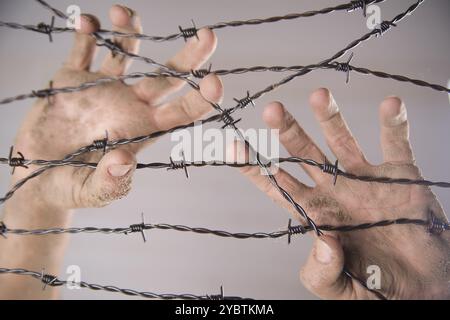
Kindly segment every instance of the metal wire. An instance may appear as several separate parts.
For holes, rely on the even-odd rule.
[[[276,239],[286,237],[290,237],[293,235],[302,235],[315,230],[310,225],[305,226],[301,225],[292,226],[290,221],[287,229],[270,232],[256,232],[252,233],[246,232],[235,232],[182,225],[160,223],[156,224],[150,223],[144,223],[131,225],[127,227],[110,228],[102,227],[83,227],[61,228],[37,229],[30,230],[26,229],[11,229],[4,225],[0,232],[1,235],[6,236],[9,234],[25,236],[33,235],[37,236],[53,234],[78,234],[82,233],[95,234],[128,234],[150,230],[169,230],[181,232],[189,232],[198,234],[209,235],[225,238],[232,238],[241,240],[252,239]],[[338,226],[328,225],[317,225],[318,230],[330,232],[351,232],[395,225],[415,225],[428,227],[429,231],[441,225],[444,232],[450,230],[450,224],[437,220],[429,220],[405,218],[389,219],[374,222],[370,222],[351,225],[342,225]]]
[[[76,285],[82,288],[85,288],[97,291],[104,291],[116,293],[119,293],[130,296],[137,296],[148,299],[169,300],[181,299],[182,300],[251,300],[253,299],[234,296],[223,296],[223,288],[221,288],[221,293],[213,295],[176,294],[161,294],[143,291],[139,291],[132,289],[125,289],[114,286],[94,284],[83,281],[77,283],[72,281],[62,280],[53,275],[45,274],[42,272],[31,271],[26,269],[18,268],[11,269],[9,268],[0,268],[0,274],[12,274],[22,276],[29,276],[42,282],[44,286],[59,287],[66,285]]]
[[[335,6],[325,8],[318,10],[313,10],[300,13],[290,13],[285,15],[262,18],[258,18],[225,22],[220,22],[199,28],[194,26],[194,30],[199,30],[203,28],[214,30],[231,27],[233,28],[245,26],[252,26],[283,21],[296,20],[294,19],[313,17],[319,15],[324,15],[339,11],[346,11],[351,12],[362,8],[365,15],[366,6],[373,4],[384,2],[386,0],[361,0],[359,1],[353,1]],[[130,33],[101,29],[97,31],[97,34],[118,37],[132,38],[157,42],[173,41],[182,38],[186,38],[186,32],[180,26],[180,32],[164,36],[155,36],[136,33]],[[52,33],[75,32],[76,29],[64,27],[63,28],[47,25],[47,32],[43,32],[42,26],[46,24],[40,24],[42,27],[31,25],[24,25],[16,23],[6,22],[0,21],[0,26],[8,27],[13,29],[26,30],[44,33]],[[44,1],[38,0],[36,1],[54,13],[57,16],[63,19],[68,19],[69,17],[61,11],[54,8]],[[187,34],[192,37],[195,34]]]
[[[432,186],[443,188],[450,188],[450,182],[439,182],[423,179],[396,178],[361,175],[357,175],[343,171],[334,165],[318,162],[314,160],[298,157],[280,157],[282,158],[266,159],[266,165],[270,167],[274,164],[291,163],[303,164],[321,169],[325,173],[335,176],[341,176],[351,180],[388,184]],[[136,166],[137,169],[183,169],[186,167],[195,167],[199,168],[208,167],[227,167],[240,168],[250,166],[258,166],[258,163],[246,162],[207,161],[190,161],[182,160],[175,162],[173,160],[169,162],[160,162],[138,163]],[[8,165],[12,167],[20,167],[33,165],[42,166],[50,166],[58,167],[62,166],[81,167],[95,169],[99,163],[91,162],[86,162],[75,160],[30,160],[23,158],[0,158],[0,164]]]
[[[86,82],[76,86],[34,90],[30,93],[17,95],[0,100],[0,105],[31,98],[40,98],[47,97],[62,93],[72,93],[82,91],[97,86],[117,81],[124,81],[132,79],[164,77],[173,77],[184,80],[189,78],[191,75],[197,78],[202,78],[209,74],[215,74],[219,76],[236,75],[241,74],[263,72],[286,72],[304,70],[306,66],[295,65],[293,66],[264,66],[242,67],[227,69],[210,70],[206,69],[193,70],[190,72],[185,72],[178,75],[164,71],[158,72],[135,72],[124,75],[107,77],[103,77],[93,81]],[[450,93],[450,88],[440,85],[402,75],[392,74],[382,71],[378,71],[343,63],[333,62],[335,63],[310,65],[308,70],[319,70],[323,69],[328,70],[343,71],[348,73],[352,71],[365,75],[370,75],[385,79],[389,79],[435,90],[436,91]],[[248,103],[239,105],[243,108],[253,101],[249,95],[245,98],[249,99]]]

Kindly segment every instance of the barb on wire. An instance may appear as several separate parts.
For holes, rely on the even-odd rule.
[[[105,130],[105,138],[98,140],[94,140],[92,144],[92,147],[96,150],[102,150],[103,154],[106,154],[108,147],[109,135],[107,130]]]
[[[69,284],[73,285],[75,284],[82,288],[85,288],[97,291],[101,290],[111,292],[118,293],[130,296],[137,296],[148,299],[169,300],[181,299],[182,300],[216,300],[220,299],[225,300],[251,300],[253,299],[234,296],[223,296],[223,288],[220,289],[220,294],[214,295],[175,294],[162,294],[150,292],[133,290],[134,289],[123,289],[115,286],[94,284],[83,281],[76,283],[66,280],[59,280],[56,276],[44,273],[44,271],[38,272],[20,268],[0,268],[0,274],[12,274],[22,276],[28,276],[40,281],[44,284],[44,289],[46,286],[55,287],[60,287]]]
[[[336,160],[334,165],[332,165],[326,162],[326,160],[324,160],[324,163],[320,165],[322,172],[333,175],[334,179],[333,180],[333,185],[336,185],[337,181],[337,178],[340,173],[340,171],[338,165],[338,160]]]
[[[25,164],[25,160],[26,161],[24,156],[21,152],[17,152],[19,156],[20,157],[13,157],[14,147],[12,146],[11,145],[9,155],[7,159],[7,164],[12,168],[11,170],[11,174],[14,174],[16,166],[17,167],[27,168],[29,167]]]
[[[351,60],[352,61],[354,55],[352,52],[347,61],[348,62],[342,63],[335,62],[335,67],[336,71],[341,71],[346,73],[346,83],[348,83],[349,82],[350,72],[352,70],[350,64]]]
[[[43,23],[39,23],[37,26],[37,32],[40,32],[48,35],[50,43],[51,42],[53,42],[52,34],[53,32],[55,20],[55,18],[56,17],[52,16],[50,25]]]
[[[430,219],[429,217],[428,231],[430,234],[439,235],[446,231],[450,230],[450,223],[443,221],[439,219],[431,212],[429,215]]]
[[[197,40],[199,40],[198,33],[197,35],[198,30],[195,24],[194,20],[191,19],[191,20],[193,27],[187,28],[185,28],[185,29],[180,26],[178,26],[181,36],[184,38],[185,42],[190,38],[193,37],[197,38]]]
[[[187,165],[185,157],[184,152],[182,152],[182,160],[178,161],[174,161],[171,156],[170,158],[169,156],[170,162],[170,163],[168,167],[167,166],[167,170],[174,170],[183,169],[185,173],[187,179],[189,178],[189,174],[187,169],[188,165]],[[142,165],[140,167],[142,168],[146,166],[144,165],[143,167]]]
[[[348,12],[350,12],[360,9],[364,10],[363,11],[363,16],[366,17],[367,15],[367,5],[368,5],[367,1],[363,0],[353,0],[355,1],[351,1],[350,5],[352,6],[348,9]]]
[[[254,108],[256,105],[252,98],[251,100],[250,92],[248,91],[247,90],[247,94],[244,98],[240,99],[234,98],[232,99],[237,103],[239,107],[243,109],[247,107],[247,106],[251,104]]]
[[[390,21],[384,21],[380,23],[380,25],[375,28],[375,29],[377,33],[376,37],[380,37],[386,33],[391,27],[395,27],[397,26],[394,22]]]
[[[144,213],[141,213],[142,222],[139,224],[134,224],[130,225],[129,230],[130,228],[129,233],[133,233],[137,232],[141,233],[144,243],[146,242],[145,232],[146,226],[144,219]],[[123,232],[126,234],[128,234],[128,232]]]
[[[203,69],[191,70],[191,75],[196,78],[201,79],[202,79],[213,72],[211,72],[212,64],[210,63],[208,68],[207,69]]]
[[[12,29],[30,31],[38,33],[47,34],[51,43],[53,40],[52,34],[70,32],[74,32],[75,30],[71,28],[61,27],[55,27],[54,25],[55,21],[53,16],[50,24],[45,24],[47,23],[42,22],[36,25],[20,24],[20,23],[0,21],[0,27],[6,27]]]

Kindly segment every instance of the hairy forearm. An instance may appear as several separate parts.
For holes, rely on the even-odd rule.
[[[36,271],[45,269],[45,273],[58,274],[68,240],[68,235],[49,235],[36,237],[32,236],[19,236],[7,233],[7,239],[0,238],[0,267],[9,268],[23,268]],[[3,221],[8,228],[20,228],[29,229],[59,227],[66,227],[70,224],[71,214],[68,210],[58,208],[50,204],[42,195],[42,186],[39,186],[39,177],[37,179],[28,183],[15,194],[10,200],[5,203]],[[31,278],[5,274],[0,276],[0,299],[41,299],[56,298],[58,293],[56,288],[48,287],[43,291],[43,284]]]

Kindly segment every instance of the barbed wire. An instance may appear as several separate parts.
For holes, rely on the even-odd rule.
[[[148,230],[169,230],[181,232],[187,232],[206,235],[211,235],[224,238],[232,238],[241,240],[252,239],[276,239],[286,237],[288,238],[288,243],[291,243],[291,239],[293,235],[303,235],[314,230],[310,225],[292,225],[292,219],[289,220],[287,229],[270,232],[234,232],[212,229],[201,227],[192,227],[184,225],[161,223],[156,224],[148,223],[133,224],[127,227],[107,228],[109,227],[82,227],[60,228],[36,229],[10,229],[4,223],[0,221],[0,236],[6,237],[8,234],[24,236],[28,236],[32,235],[39,236],[45,235],[74,234],[86,233],[91,234],[121,234],[142,233]],[[431,215],[429,220],[405,218],[389,219],[373,222],[367,222],[358,224],[334,226],[335,225],[320,225],[316,227],[320,230],[330,232],[348,232],[366,230],[374,228],[385,227],[395,225],[414,225],[427,227],[427,231],[432,234],[441,234],[442,232],[450,230],[450,224],[442,221]],[[145,243],[147,238],[143,237]]]
[[[419,0],[404,12],[398,15],[391,20],[382,22],[377,28],[355,40],[329,58],[318,63],[300,67],[292,74],[252,95],[248,92],[243,99],[235,99],[237,106],[230,108],[223,108],[215,103],[209,102],[218,114],[201,121],[146,135],[129,139],[121,139],[113,141],[106,139],[94,141],[91,145],[85,146],[72,153],[67,155],[61,161],[68,162],[50,163],[45,164],[26,178],[18,182],[13,188],[17,189],[32,177],[37,176],[49,169],[60,165],[77,164],[72,160],[82,154],[103,149],[104,153],[110,148],[131,143],[139,143],[181,129],[189,128],[199,124],[217,121],[224,123],[223,128],[230,127],[245,144],[250,153],[254,155],[257,165],[264,170],[268,179],[279,192],[285,200],[289,202],[299,215],[306,222],[306,226],[288,227],[287,235],[291,236],[294,229],[299,233],[307,228],[320,236],[322,231],[308,215],[302,206],[296,202],[288,192],[279,185],[274,175],[270,172],[268,164],[261,160],[261,155],[250,144],[236,126],[240,119],[236,120],[232,118],[231,113],[244,108],[255,100],[300,76],[305,75],[316,69],[331,69],[346,72],[348,81],[350,70],[358,72],[415,84],[440,91],[449,92],[447,88],[420,80],[351,66],[349,60],[345,63],[339,63],[335,61],[364,42],[375,36],[381,36],[407,16],[411,15],[425,0]],[[104,46],[110,50],[112,54],[120,54],[136,60],[142,61],[159,68],[168,76],[177,77],[185,81],[195,90],[200,91],[199,85],[190,79],[191,76],[200,78],[208,73],[204,70],[191,71],[188,75],[171,69],[150,58],[127,52],[111,40],[103,38],[99,33],[93,33],[98,46]],[[341,231],[353,231],[394,224],[418,224],[423,225],[426,221],[422,220],[398,219],[398,221],[392,220],[386,220],[354,226],[328,226],[332,228],[345,228]],[[290,15],[284,16],[216,24],[214,29],[244,25],[267,23],[291,19]],[[379,291],[368,288],[366,284],[344,267],[344,273],[381,299],[386,299]],[[143,294],[132,290],[86,284],[88,288],[126,293],[130,291],[134,296]],[[184,226],[166,225],[166,228],[179,231],[188,231],[200,233],[202,229],[207,233],[221,232],[202,228],[191,228]],[[326,163],[322,164],[322,172],[335,175],[335,182],[338,175],[346,174],[339,170],[336,162],[335,166]],[[26,166],[24,155],[14,158],[8,157],[8,164],[14,168],[20,166]],[[365,10],[367,4],[383,1],[352,1],[347,9],[351,11],[361,7]],[[184,29],[180,27],[180,34],[185,40],[189,37],[197,36],[197,29],[194,24],[193,28]],[[50,41],[54,23],[53,19],[51,26],[41,24],[41,29],[29,28],[29,30],[48,34]],[[52,7],[42,0],[36,0],[59,17],[67,20],[68,18],[64,13]],[[45,91],[35,91],[31,94],[35,97],[48,97],[54,88],[50,88]],[[388,178],[370,177],[365,176],[365,181],[391,183]],[[186,162],[180,163],[175,163],[171,160],[170,164],[159,165],[169,165],[171,169],[186,168]],[[143,232],[145,224],[130,226],[130,232]],[[59,282],[56,277],[50,276],[46,278],[42,276],[42,281],[54,284]],[[436,224],[438,229],[444,231],[448,230],[448,223],[441,222]],[[306,16],[329,13],[338,9],[327,12],[321,11],[302,13]],[[408,179],[396,179],[401,183],[407,184],[413,181]],[[22,270],[18,274],[30,272],[22,269],[4,269],[8,274],[8,270]],[[423,185],[435,182],[420,180]],[[355,175],[349,174],[349,178],[362,178]],[[3,225],[3,230],[9,230]],[[115,288],[113,291],[106,288]],[[226,237],[226,232],[221,234]]]
[[[89,289],[96,291],[104,291],[116,293],[119,293],[130,296],[137,296],[148,299],[169,300],[181,299],[184,300],[253,300],[250,298],[244,298],[236,296],[224,296],[223,287],[220,288],[220,294],[208,295],[180,294],[161,294],[143,291],[139,291],[132,289],[123,289],[115,286],[94,284],[83,281],[77,282],[62,280],[53,275],[43,273],[20,268],[0,268],[0,274],[12,274],[22,276],[28,276],[40,281],[44,284],[43,291],[47,286],[54,287],[60,287],[65,285],[76,286]]]
[[[335,180],[339,176],[352,180],[388,184],[431,186],[443,188],[450,188],[450,182],[434,181],[423,179],[395,178],[389,177],[362,175],[358,175],[343,171],[338,166],[338,161],[333,165],[327,162],[318,162],[312,159],[308,159],[299,157],[279,157],[281,158],[266,159],[266,165],[270,167],[282,163],[289,163],[306,164],[306,165],[319,168],[323,172],[335,176]],[[191,167],[201,168],[206,167],[228,167],[241,168],[249,166],[258,166],[258,164],[253,162],[231,162],[212,160],[214,161],[187,161],[183,159],[175,161],[172,158],[170,162],[159,162],[137,163],[136,169],[165,169],[170,170],[183,169]],[[12,148],[8,158],[0,158],[0,164],[7,165],[13,169],[17,167],[23,167],[27,168],[32,165],[43,166],[50,166],[58,167],[62,166],[83,167],[94,169],[98,167],[98,163],[94,162],[86,162],[75,160],[33,160],[25,159],[20,152],[20,157],[12,157]]]
[[[118,37],[132,38],[157,42],[173,41],[182,38],[186,40],[189,37],[195,36],[197,31],[204,28],[214,30],[231,27],[233,28],[245,26],[252,26],[311,17],[319,15],[324,15],[339,11],[345,11],[352,12],[362,8],[364,17],[366,14],[366,9],[369,5],[383,2],[386,0],[357,0],[331,7],[324,8],[319,10],[313,10],[300,13],[290,13],[285,15],[262,18],[257,18],[245,20],[240,20],[225,22],[220,22],[208,25],[198,28],[195,26],[185,29],[179,26],[180,32],[164,36],[157,36],[138,33],[130,33],[101,29],[96,32],[99,34]],[[16,23],[4,22],[0,22],[0,26],[7,27],[15,29],[33,31],[47,34],[69,32],[75,32],[75,28],[61,27],[55,27],[53,23],[49,25],[42,23],[35,25],[24,25]],[[70,19],[67,15],[61,11],[52,7],[44,1],[37,1],[42,5],[53,12],[57,16],[63,19]]]
[[[47,97],[59,93],[66,93],[75,92],[106,83],[114,81],[120,81],[145,77],[176,77],[182,79],[188,79],[190,75],[198,78],[202,78],[208,74],[213,73],[220,76],[232,74],[242,74],[250,72],[262,72],[266,71],[279,72],[295,71],[303,73],[308,69],[308,72],[319,69],[333,69],[337,71],[343,71],[347,73],[347,83],[350,71],[354,71],[363,74],[404,82],[408,82],[415,85],[429,88],[438,91],[450,93],[450,89],[441,85],[429,83],[423,80],[410,78],[406,76],[387,73],[383,71],[376,71],[366,68],[353,66],[349,64],[350,60],[345,63],[334,62],[329,64],[323,62],[306,66],[267,66],[242,67],[230,69],[222,69],[214,71],[207,69],[192,70],[191,72],[180,72],[172,69],[147,57],[143,57],[136,54],[130,53],[125,51],[109,39],[105,39],[97,35],[98,45],[107,47],[113,54],[118,53],[122,54],[130,58],[140,60],[155,66],[162,68],[166,72],[138,72],[126,75],[111,77],[103,77],[97,80],[84,83],[76,86],[54,89],[47,89],[35,90],[28,94],[21,94],[14,97],[5,98],[0,101],[0,104],[6,104],[15,101],[30,98],[37,98]],[[20,28],[41,33],[48,29],[48,26],[44,28],[42,23],[36,26],[30,25],[22,25],[15,23],[0,22],[0,26],[6,26],[11,28],[20,29]],[[373,33],[378,36],[383,34],[398,22],[404,18],[404,14],[399,16],[390,21],[383,22],[379,27],[374,29]],[[370,3],[381,2],[383,1],[353,1],[347,4],[338,6],[342,10],[357,7],[363,8]],[[54,13],[58,11],[58,16],[64,19],[69,19],[66,15],[60,11],[50,6],[45,2],[40,0],[36,0]],[[367,39],[362,39],[351,45],[354,48]],[[64,32],[68,28],[58,28],[56,32]],[[336,55],[342,56],[351,48],[346,50],[344,54],[340,53]],[[412,8],[411,12],[406,14],[410,14],[416,8]],[[337,57],[329,61],[338,59]],[[329,8],[325,9],[328,13]]]
[[[0,104],[8,104],[17,101],[33,98],[44,98],[63,93],[72,93],[82,91],[97,86],[113,82],[134,79],[164,77],[175,77],[183,80],[191,76],[200,79],[210,74],[214,74],[219,76],[236,75],[249,73],[272,72],[277,72],[277,73],[303,70],[307,66],[295,65],[293,66],[265,66],[239,67],[231,69],[220,69],[216,70],[206,69],[199,69],[188,72],[183,72],[179,75],[175,76],[171,73],[162,71],[158,72],[135,72],[128,74],[118,76],[102,77],[96,80],[82,83],[77,86],[72,86],[56,88],[50,88],[35,90],[26,94],[21,94],[0,100]],[[378,71],[345,63],[334,62],[327,64],[322,64],[310,65],[308,69],[312,70],[327,70],[342,71],[347,74],[347,83],[350,72],[353,71],[365,75],[371,75],[376,77],[409,83],[417,86],[429,88],[439,92],[443,92],[450,93],[450,89],[441,85],[432,83],[419,79],[412,78],[407,76],[388,73],[383,71]]]

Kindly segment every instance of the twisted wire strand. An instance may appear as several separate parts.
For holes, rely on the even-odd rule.
[[[22,24],[14,22],[10,22],[0,21],[0,27],[6,27],[11,29],[22,30],[31,31],[39,33],[43,33],[43,32],[42,28],[38,25]],[[63,27],[52,27],[51,32],[54,33],[74,32],[75,30],[71,28]]]
[[[175,74],[162,71],[156,72],[136,72],[124,75],[117,76],[103,77],[96,80],[85,82],[77,86],[72,86],[56,88],[50,88],[46,89],[34,90],[30,93],[25,94],[21,94],[14,97],[5,98],[0,100],[0,104],[7,104],[16,101],[32,98],[48,96],[52,96],[61,93],[72,93],[77,92],[105,84],[118,81],[123,81],[131,79],[147,78],[166,77],[183,78],[187,78],[189,75],[184,76],[176,75]]]
[[[272,232],[233,232],[222,230],[218,230],[201,227],[192,227],[184,225],[161,223],[156,224],[148,223],[147,224],[141,223],[141,230],[169,230],[181,232],[187,232],[206,235],[211,235],[224,238],[232,238],[241,240],[252,239],[276,239],[286,237],[295,234],[305,234],[315,230],[309,225],[302,226],[302,229],[298,229],[299,226],[291,226],[286,229]],[[2,230],[3,235],[11,234],[25,236],[39,236],[53,234],[78,234],[82,233],[93,234],[104,234],[109,235],[113,234],[126,235],[137,231],[130,226],[126,227],[111,228],[103,227],[83,227],[61,228],[35,229],[11,229],[5,226]],[[399,218],[397,219],[387,219],[374,222],[367,222],[358,224],[333,226],[334,225],[317,225],[318,230],[330,232],[351,232],[395,225],[405,225],[430,226],[432,221],[420,219]],[[449,222],[444,224],[444,231],[450,230]],[[299,230],[293,233],[292,230]]]
[[[16,101],[45,96],[47,97],[62,93],[72,93],[82,91],[97,86],[117,81],[125,81],[131,79],[163,77],[175,77],[183,80],[192,75],[198,78],[202,78],[208,74],[215,74],[219,76],[235,75],[240,74],[264,72],[286,72],[304,70],[305,66],[296,65],[292,66],[263,66],[241,67],[230,69],[207,70],[203,69],[195,70],[177,75],[163,71],[159,72],[135,72],[128,74],[119,76],[103,77],[96,80],[83,83],[77,86],[73,86],[56,88],[34,90],[30,93],[17,95],[0,100],[0,104],[7,104]],[[388,73],[383,71],[372,70],[364,67],[360,67],[348,64],[349,71],[353,71],[365,75],[371,75],[380,78],[395,80],[396,81],[409,83],[418,86],[432,89],[436,91],[450,93],[450,89],[441,85],[432,83],[419,79],[415,79],[407,76]],[[328,70],[340,71],[337,68],[342,64],[335,62],[335,63],[310,65],[308,69],[313,70],[325,69]]]
[[[298,157],[283,157],[279,158],[267,159],[267,166],[271,167],[273,164],[282,163],[291,163],[304,164],[319,168],[325,173],[344,177],[351,180],[388,184],[413,185],[427,186],[429,187],[433,186],[443,188],[450,188],[450,182],[434,181],[423,179],[398,178],[374,176],[362,175],[358,175],[346,172],[336,168],[337,172],[324,170],[327,164],[315,161],[315,160]],[[99,163],[91,162],[86,162],[75,160],[35,160],[23,159],[21,164],[27,166],[33,165],[42,166],[51,166],[58,167],[62,166],[81,167],[95,169]],[[251,162],[237,162],[215,161],[182,161],[183,166],[200,168],[207,167],[227,167],[240,168],[250,166],[258,166],[259,164]],[[151,162],[147,163],[137,163],[136,168],[139,169],[176,169],[173,162]],[[0,164],[9,165],[9,158],[0,158]]]
[[[58,279],[56,276],[45,274],[42,272],[38,272],[20,268],[0,268],[0,274],[11,274],[23,276],[29,276],[44,283],[45,286],[58,287],[66,285],[77,285],[81,287],[97,291],[105,291],[122,294],[130,296],[137,296],[148,299],[169,300],[181,299],[184,300],[251,300],[253,299],[234,296],[210,295],[179,294],[161,294],[143,291],[139,291],[132,289],[125,289],[114,286],[94,284],[83,281],[77,283],[70,281]]]
[[[220,22],[202,27],[197,29],[207,28],[213,30],[231,27],[252,26],[283,21],[288,21],[301,18],[305,18],[328,14],[339,11],[346,11],[351,12],[359,9],[363,9],[365,14],[365,7],[374,4],[383,2],[386,0],[362,0],[360,1],[353,1],[335,6],[321,9],[308,11],[300,13],[291,13],[284,15],[262,18],[256,18],[245,20],[240,20],[225,22]],[[99,34],[118,37],[133,38],[157,42],[171,41],[183,38],[183,32],[179,32],[164,36],[157,36],[138,33],[128,33],[124,32],[101,29],[96,32]],[[37,26],[29,25],[23,25],[16,23],[4,22],[0,22],[0,26],[11,27],[9,28],[33,31],[39,32],[40,30]],[[50,10],[61,19],[68,19],[69,17],[61,11],[54,8],[44,1],[37,0],[41,5]],[[72,28],[64,28],[54,27],[51,32],[57,33],[68,32],[73,32],[76,30]]]

